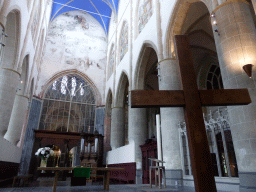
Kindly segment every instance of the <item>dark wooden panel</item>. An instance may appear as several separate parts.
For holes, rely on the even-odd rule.
[[[7,186],[11,184],[12,182],[13,177],[17,175],[19,167],[19,163],[15,163],[11,162],[0,161],[0,187]]]
[[[251,103],[251,101],[249,93],[247,89],[217,89],[213,90],[199,90],[201,103],[205,106],[217,106],[236,105],[246,105],[250,103]]]
[[[112,180],[111,184],[123,183],[130,184],[135,184],[136,170],[136,163],[134,162],[130,162],[132,163],[125,163],[113,164],[109,164],[108,167],[117,167],[124,168],[124,170],[116,170],[110,171],[110,180]],[[114,183],[113,182],[114,180]]]
[[[67,139],[80,140],[81,138],[81,136],[71,135],[56,134],[46,133],[35,133],[35,137],[50,138],[63,139]]]
[[[134,108],[142,108],[161,107],[169,107],[167,106],[180,107],[185,106],[184,96],[183,95],[183,91],[177,90],[179,91],[169,91],[149,90],[134,90],[132,91],[131,92],[131,107]]]

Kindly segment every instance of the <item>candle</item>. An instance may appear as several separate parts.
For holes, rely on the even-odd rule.
[[[157,135],[157,144],[158,158],[159,160],[163,160],[162,157],[162,143],[161,132],[160,119],[160,115],[158,114],[156,115],[156,119]]]
[[[81,153],[85,152],[84,151],[84,138],[82,138],[81,141]]]
[[[98,144],[98,138],[95,138],[95,154],[97,152]]]

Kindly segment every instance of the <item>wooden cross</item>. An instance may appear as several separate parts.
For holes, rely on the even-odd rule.
[[[183,90],[169,91],[149,90],[135,90],[131,91],[131,107],[134,108],[168,107],[184,107],[185,117],[188,139],[193,174],[196,192],[216,192],[216,189],[209,147],[203,117],[202,106],[216,106],[239,105],[246,105],[252,102],[247,89],[229,89],[207,90],[198,90],[190,49],[188,37],[183,35],[176,35],[175,38],[176,42],[177,54],[179,62],[181,77],[183,86]]]

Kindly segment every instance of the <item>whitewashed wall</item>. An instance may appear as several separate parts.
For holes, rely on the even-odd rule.
[[[12,11],[15,10],[19,12],[20,18],[20,30],[18,36],[19,40],[18,47],[17,60],[15,64],[14,70],[20,70],[18,69],[22,64],[25,56],[29,54],[29,65],[27,77],[28,79],[27,85],[27,89],[29,90],[30,83],[33,77],[37,77],[38,72],[37,71],[37,65],[34,59],[35,57],[37,47],[41,45],[37,44],[34,44],[32,38],[31,33],[31,29],[28,25],[33,12],[33,1],[30,6],[30,9],[28,9],[27,0],[1,0],[0,4],[0,8],[3,8],[0,14],[5,17]],[[0,161],[19,163],[20,161],[22,149],[22,144],[17,146],[8,141],[3,138],[0,138]],[[51,12],[51,2],[48,0],[40,0],[42,10],[39,19],[36,34],[37,38],[34,40],[37,41],[40,39],[39,35],[42,29],[46,29],[45,34],[48,27],[49,19]],[[30,96],[28,91],[26,96]],[[24,123],[28,122],[24,119]],[[24,128],[23,132],[27,131]],[[21,138],[22,141],[25,138]],[[6,4],[4,3],[9,2]]]
[[[50,25],[46,41],[46,45],[43,59],[42,60],[40,76],[36,93],[41,96],[42,89],[45,84],[51,77],[60,72],[66,70],[71,70],[75,69],[87,75],[96,86],[101,94],[102,96],[104,93],[104,81],[106,60],[107,40],[104,30],[98,21],[93,17],[90,14],[78,11],[74,11],[59,15]]]

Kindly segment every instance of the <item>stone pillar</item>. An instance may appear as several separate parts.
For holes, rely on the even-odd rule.
[[[7,130],[9,122],[11,115],[12,110],[16,92],[18,83],[19,81],[20,74],[12,69],[2,68],[0,70],[0,123],[0,136],[4,136]]]
[[[256,133],[255,129],[256,121],[256,84],[255,80],[256,76],[256,32],[253,20],[250,12],[248,3],[244,1],[237,1],[235,2],[230,0],[224,3],[215,9],[215,17],[211,20],[216,20],[218,29],[220,35],[214,32],[218,56],[224,85],[225,89],[248,88],[252,101],[252,103],[246,106],[242,106],[228,107],[231,125],[231,129],[238,167],[240,182],[240,192],[247,192],[256,191]],[[246,64],[254,64],[252,78],[248,77],[241,67]],[[213,26],[214,31],[217,26]]]
[[[135,145],[135,152],[136,172],[136,184],[142,184],[142,155],[140,145],[144,144],[146,139],[147,139],[147,126],[146,109],[144,108],[129,108],[129,112],[128,135],[128,139],[130,144],[133,141]]]
[[[22,95],[16,95],[13,107],[9,124],[8,129],[4,137],[6,139],[11,142],[15,145],[19,142],[21,134],[22,129],[24,124],[24,121],[26,116],[26,112],[28,108],[28,100],[29,98]]]
[[[111,123],[111,138],[110,143],[112,150],[113,150],[119,147],[124,146],[125,142],[124,133],[124,108],[120,107],[115,107],[117,108],[112,108],[112,113],[111,118],[112,116]]]
[[[107,114],[105,115],[104,124],[104,154],[105,154],[109,151],[111,150],[110,142],[111,134],[111,114]]]
[[[179,186],[183,185],[182,178],[183,178],[182,173],[182,169],[180,149],[179,134],[178,125],[179,121],[184,121],[184,112],[183,108],[179,107],[175,108],[173,107],[171,108],[160,108],[161,121],[162,139],[163,147],[162,145],[163,151],[163,159],[166,163],[164,164],[166,168],[166,175],[167,181],[166,179],[168,185],[179,185]],[[181,79],[179,69],[179,64],[177,60],[173,59],[166,59],[159,62],[159,90],[182,90]]]

